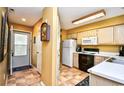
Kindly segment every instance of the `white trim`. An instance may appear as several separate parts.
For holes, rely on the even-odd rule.
[[[5,86],[7,86],[8,76],[8,74],[6,74],[5,82]]]
[[[13,32],[16,30],[20,32],[29,33],[30,35],[29,36],[30,40],[29,44],[30,42],[29,46],[30,44],[30,51],[29,52],[30,56],[29,61],[29,65],[33,66],[32,65],[32,57],[31,59],[32,55],[32,32],[28,30],[24,30],[18,29],[13,28]]]

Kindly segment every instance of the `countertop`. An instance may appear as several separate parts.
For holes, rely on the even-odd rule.
[[[73,53],[84,54],[97,56],[100,56],[112,58],[116,58],[119,59],[124,60],[124,57],[123,56],[119,56],[119,53],[106,52],[101,52],[93,54],[80,52],[75,52]]]
[[[106,52],[101,52],[94,54],[85,53],[81,52],[75,52],[73,53],[84,54],[98,56],[108,57],[108,59],[104,61],[97,65],[96,65],[93,67],[89,69],[88,68],[88,72],[96,75],[99,76],[112,80],[116,82],[118,82],[122,84],[124,84],[124,63],[123,65],[121,64],[114,63],[108,62],[106,61],[111,58],[115,58],[123,61],[121,62],[124,62],[124,57],[120,56],[117,56],[120,54],[116,53]]]
[[[101,63],[89,69],[88,68],[88,72],[89,72],[96,75],[109,79],[119,83],[124,84],[124,65],[114,63],[106,62],[105,61]]]

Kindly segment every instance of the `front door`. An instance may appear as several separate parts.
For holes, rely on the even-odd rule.
[[[14,30],[13,37],[13,52],[12,57],[13,55],[12,60],[12,66],[13,68],[25,66],[29,66],[30,64],[30,33],[15,31]]]

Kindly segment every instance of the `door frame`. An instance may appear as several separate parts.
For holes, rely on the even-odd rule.
[[[29,45],[29,49],[30,47],[29,52],[29,65],[32,66],[32,62],[31,64],[32,60],[31,61],[32,50],[32,32],[30,31],[23,30],[17,29],[13,29],[13,35],[15,31],[16,32],[28,33],[29,35],[29,40],[30,38],[29,42],[30,40]]]
[[[40,32],[39,30],[36,34],[36,44],[35,42],[36,46],[37,46],[38,41],[37,43],[37,37],[39,37],[40,42],[41,46],[40,44],[41,49],[40,47],[41,50],[40,51],[40,57],[41,57],[40,64],[40,69],[38,69],[38,63],[39,65],[38,57],[39,53],[38,55],[37,53],[38,51],[39,52],[38,50],[37,52],[37,48],[37,47],[36,48],[36,52],[35,50],[37,57],[36,58],[36,67],[39,73],[42,74],[42,41],[40,39]]]

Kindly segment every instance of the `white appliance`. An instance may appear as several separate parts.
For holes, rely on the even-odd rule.
[[[86,38],[82,38],[82,45],[97,45],[97,37],[84,37]]]
[[[73,54],[76,50],[76,40],[70,39],[69,40],[65,40],[63,43],[62,56],[62,64],[66,65],[70,67],[73,67]]]

